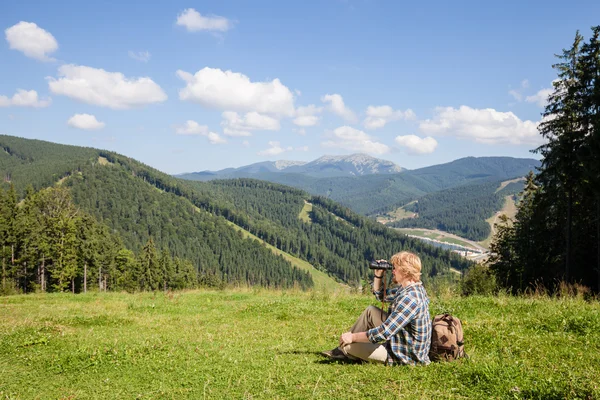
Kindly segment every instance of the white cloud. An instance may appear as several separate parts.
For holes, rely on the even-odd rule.
[[[67,122],[68,125],[74,128],[86,130],[96,130],[104,128],[105,124],[104,122],[99,122],[94,115],[86,114],[74,114]]]
[[[18,106],[23,107],[28,107],[41,108],[49,106],[51,103],[51,99],[49,98],[42,100],[38,98],[38,94],[35,90],[31,90],[27,91],[22,89],[18,89],[11,99],[6,96],[0,96],[0,107]]]
[[[312,126],[316,125],[319,121],[320,117],[317,116],[317,114],[321,113],[323,109],[322,107],[317,107],[313,104],[303,107],[298,107],[296,110],[296,118],[294,118],[293,123],[298,126],[305,127]]]
[[[213,144],[222,144],[227,143],[227,140],[218,134],[214,132],[209,132],[207,136],[210,143]]]
[[[545,107],[548,101],[548,96],[552,94],[554,90],[550,88],[546,88],[539,90],[536,94],[531,96],[527,96],[525,100],[530,103],[535,103],[539,106],[541,107]]]
[[[207,135],[209,131],[208,126],[204,125],[200,125],[196,122],[192,120],[188,120],[185,124],[176,128],[176,133],[180,135]]]
[[[407,152],[410,154],[428,154],[433,153],[436,148],[438,143],[434,138],[430,137],[421,138],[415,135],[406,135],[404,136],[398,136],[394,139],[399,145],[405,147]]]
[[[249,141],[248,140],[244,140],[242,143],[243,146],[245,147],[249,147],[250,145]]]
[[[521,102],[523,98],[523,93],[522,95],[523,90],[529,88],[530,84],[528,80],[526,79],[525,79],[521,81],[519,89],[510,89],[508,93],[519,102]]]
[[[227,111],[222,113],[223,119],[221,123],[225,135],[230,136],[252,136],[250,131],[259,130],[265,130],[276,131],[280,129],[280,122],[274,118],[254,112],[247,113],[243,116],[240,116],[237,112]]]
[[[10,48],[16,50],[23,52],[27,56],[42,61],[55,61],[49,55],[58,49],[58,43],[52,34],[39,27],[34,23],[22,21],[5,30],[5,36]]]
[[[244,112],[251,111],[266,114],[294,116],[294,98],[292,92],[277,79],[269,82],[251,82],[248,77],[240,73],[206,67],[193,74],[178,69],[177,75],[188,84],[179,91],[179,99],[196,102],[206,107],[224,110],[231,110]]]
[[[212,15],[208,16],[203,16],[193,8],[190,8],[183,11],[177,18],[176,25],[183,26],[190,32],[203,31],[212,31],[225,32],[233,27],[233,25],[231,21],[224,17]]]
[[[500,112],[493,109],[474,109],[467,106],[462,106],[457,109],[450,107],[436,107],[436,116],[431,120],[425,120],[420,123],[420,131],[426,134],[442,136],[452,136],[463,139],[472,139],[477,142],[489,144],[539,145],[543,140],[537,129],[539,122],[528,121],[522,121],[513,112]]]
[[[227,143],[227,140],[217,133],[213,132],[210,132],[207,126],[198,124],[197,122],[192,120],[188,120],[185,124],[181,126],[177,126],[175,132],[179,135],[194,135],[203,136],[207,137],[211,144],[222,144]]]
[[[305,136],[306,134],[306,130],[303,128],[295,129],[294,127],[292,130],[293,132],[299,134],[297,135]]]
[[[63,65],[58,70],[59,79],[48,77],[50,90],[56,94],[67,96],[85,103],[117,109],[126,109],[165,101],[167,96],[158,84],[148,77],[134,78],[127,78],[120,72],[108,72],[104,70],[85,66],[69,65]]]
[[[526,79],[522,81],[519,89],[512,89],[508,92],[513,98],[519,102],[521,102],[524,100],[529,103],[535,103],[542,108],[546,106],[548,101],[548,97],[554,92],[554,88],[544,88],[540,90],[534,95],[525,96],[523,93],[526,89],[530,87],[530,82]],[[553,83],[557,81],[555,80]]]
[[[287,151],[290,151],[294,148],[290,147],[285,148],[281,147],[280,142],[274,141],[269,141],[268,144],[270,146],[268,149],[258,152],[257,155],[266,156],[271,156],[280,154]]]
[[[330,140],[321,143],[322,146],[328,148],[336,148],[360,152],[364,152],[372,154],[384,154],[390,151],[389,147],[386,145],[375,141],[366,133],[357,129],[347,126],[342,126],[327,134]]]
[[[151,59],[151,54],[147,51],[143,51],[137,52],[129,51],[128,53],[129,57],[135,60],[143,62],[147,62]]]
[[[522,95],[519,91],[512,89],[511,91],[510,89],[508,93],[512,96],[518,101],[522,101]]]
[[[399,110],[393,110],[388,104],[383,106],[368,106],[366,111],[367,117],[364,122],[365,129],[376,129],[384,127],[387,123],[402,119],[410,120],[416,118],[415,114],[410,108],[405,111]]]
[[[302,147],[298,147],[294,150],[301,151],[305,151],[303,152],[309,151],[309,147],[307,146],[300,146]]]
[[[324,103],[329,103],[328,110],[337,115],[341,117],[347,121],[355,124],[358,120],[356,116],[352,110],[346,107],[346,106],[341,95],[337,94],[328,94],[321,97],[321,101]]]

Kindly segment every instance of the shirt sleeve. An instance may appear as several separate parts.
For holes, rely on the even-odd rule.
[[[414,318],[418,311],[419,306],[416,300],[413,296],[404,296],[398,303],[386,320],[379,326],[371,329],[367,332],[367,336],[371,343],[375,343],[388,340],[390,337],[395,335]]]
[[[393,301],[395,297],[398,290],[398,289],[399,288],[395,287],[394,288],[390,288],[386,289],[386,292],[385,301],[389,303]],[[383,291],[381,290],[377,290],[379,291],[372,291],[375,296],[377,300],[382,301]]]

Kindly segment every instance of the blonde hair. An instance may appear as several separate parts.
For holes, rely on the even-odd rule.
[[[422,267],[420,258],[416,254],[406,251],[402,251],[395,254],[391,257],[390,261],[394,268],[399,270],[406,277],[415,281],[420,281],[421,271]]]

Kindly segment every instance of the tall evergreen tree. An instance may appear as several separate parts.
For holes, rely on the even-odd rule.
[[[594,26],[592,30],[592,35],[589,41],[582,46],[581,53],[582,74],[581,78],[582,94],[582,104],[585,118],[583,124],[586,129],[585,143],[579,153],[579,157],[581,161],[586,179],[586,187],[593,193],[595,205],[594,211],[596,230],[596,263],[597,285],[600,292],[600,26]]]
[[[162,272],[160,268],[159,257],[153,239],[149,238],[140,255],[141,274],[140,279],[140,286],[142,290],[158,290],[160,285]]]
[[[550,95],[539,130],[547,142],[535,150],[543,156],[540,172],[534,181],[530,178],[516,217],[514,227],[502,229],[495,243],[492,269],[498,274],[498,282],[520,289],[538,282],[550,287],[561,280],[582,283],[600,292],[600,114],[600,45],[599,41],[600,27],[593,27],[591,39],[586,44],[578,31],[571,47],[558,56],[560,62],[553,66],[557,70],[558,78],[554,83],[554,92]]]
[[[577,31],[572,45],[569,49],[565,49],[558,57],[560,62],[552,66],[558,73],[558,79],[553,82],[554,92],[549,96],[549,100],[544,113],[544,120],[540,125],[540,134],[549,141],[535,150],[543,156],[541,171],[538,178],[548,194],[556,199],[565,198],[566,204],[564,259],[565,266],[564,275],[567,280],[571,278],[572,248],[573,204],[578,187],[577,183],[581,173],[580,163],[577,157],[578,150],[581,146],[585,132],[581,123],[581,118],[583,111],[581,104],[581,76],[580,49],[583,38]]]
[[[51,260],[50,268],[54,280],[55,289],[63,290],[70,284],[74,287],[74,280],[77,275],[77,217],[78,211],[72,202],[68,190],[57,188],[43,189],[38,194],[38,206],[45,236],[50,240],[47,246],[48,254],[47,259]]]

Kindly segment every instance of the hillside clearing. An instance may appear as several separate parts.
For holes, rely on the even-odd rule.
[[[334,292],[342,290],[347,290],[348,286],[337,282],[327,274],[317,269],[309,263],[288,253],[278,249],[239,226],[230,221],[225,220],[227,224],[233,227],[237,231],[241,232],[244,238],[261,242],[264,246],[272,251],[275,255],[280,255],[294,266],[302,270],[308,271],[311,275],[313,279],[315,289],[320,289]],[[205,211],[195,206],[192,207],[197,211],[195,212],[205,212]]]
[[[312,276],[316,288],[330,291],[343,290],[347,289],[347,286],[339,283],[325,273],[316,269],[316,268],[307,262],[282,251],[271,245],[249,232],[229,221],[227,223],[237,230],[241,232],[245,238],[261,241],[260,242],[264,245],[274,253],[274,254],[281,255],[294,266],[298,268],[309,272]]]
[[[505,188],[508,184],[513,183],[515,183],[521,181],[525,181],[525,177],[519,177],[521,178],[516,178],[514,179],[501,182],[500,186],[496,189],[496,193],[500,191]]]
[[[302,209],[299,215],[299,218],[304,222],[308,223],[312,223],[312,221],[310,217],[310,213],[312,210],[313,205],[309,202],[305,201]]]
[[[371,297],[314,291],[309,293],[259,290],[129,293],[44,294],[0,298],[0,396],[8,399],[59,398],[120,399],[199,398],[307,399],[407,398],[591,399],[600,397],[600,319],[598,303],[572,299],[533,299],[506,297],[432,298],[431,314],[449,311],[462,318],[465,327],[466,349],[471,359],[449,364],[435,364],[425,367],[390,367],[332,362],[323,359],[318,352],[335,346],[339,336],[366,306],[375,303]]]
[[[109,165],[113,165],[107,158],[100,156],[98,158],[98,162],[99,164],[104,166]]]
[[[498,223],[498,218],[503,214],[512,219],[516,216],[517,208],[513,196],[509,195],[505,197],[504,205],[502,209],[486,220],[490,224],[491,230],[491,234],[484,240],[477,243],[484,247],[489,248],[492,239],[496,232],[495,224]]]
[[[402,219],[409,218],[414,218],[418,215],[416,213],[405,210],[404,207],[408,206],[417,202],[417,200],[414,200],[392,211],[390,211],[382,215],[377,216],[376,219],[379,223],[385,224],[397,221]]]

